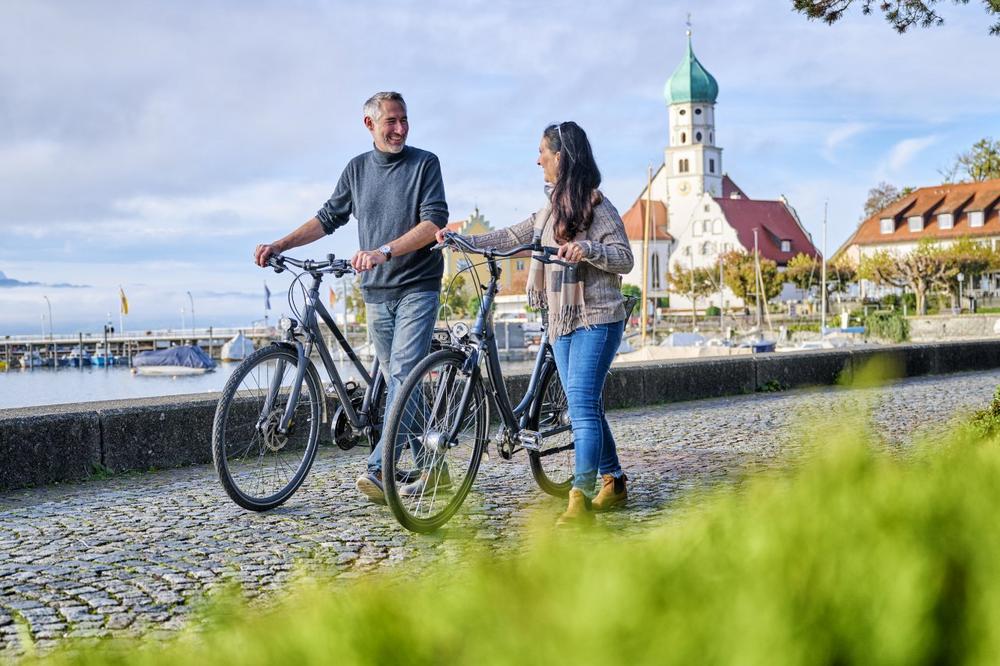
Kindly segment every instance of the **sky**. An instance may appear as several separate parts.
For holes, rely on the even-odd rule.
[[[868,189],[885,180],[900,187],[934,185],[959,153],[984,136],[1000,137],[1000,39],[988,35],[989,17],[976,5],[942,7],[945,25],[898,35],[879,15],[864,16],[855,7],[835,26],[812,22],[791,10],[791,0],[704,0],[695,4],[609,0],[358,2],[327,0],[156,2],[0,0],[0,298],[0,335],[98,331],[109,316],[118,325],[119,287],[129,298],[128,330],[190,326],[193,302],[197,326],[244,326],[264,317],[264,281],[271,290],[272,319],[287,311],[285,292],[291,279],[256,268],[249,259],[256,243],[273,241],[309,219],[329,196],[347,160],[371,148],[360,106],[376,90],[400,90],[408,100],[410,143],[440,156],[452,221],[465,218],[477,207],[496,228],[517,222],[541,206],[544,185],[535,162],[541,130],[552,121],[575,120],[587,131],[604,178],[602,190],[623,213],[645,184],[647,167],[661,165],[669,131],[662,87],[684,54],[687,11],[691,16],[694,52],[719,83],[715,130],[725,172],[753,199],[788,198],[819,246],[828,201],[827,246],[831,254],[857,226]],[[354,224],[291,256],[350,256],[358,247]]]

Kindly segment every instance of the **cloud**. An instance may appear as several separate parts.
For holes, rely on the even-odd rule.
[[[900,172],[906,167],[916,158],[918,154],[938,141],[938,137],[934,135],[929,136],[919,137],[905,139],[895,144],[889,152],[884,161],[884,167],[889,172]]]
[[[836,162],[835,154],[838,148],[853,138],[870,129],[871,125],[869,123],[855,122],[838,126],[832,129],[827,135],[824,141],[822,153],[824,158],[831,162]]]

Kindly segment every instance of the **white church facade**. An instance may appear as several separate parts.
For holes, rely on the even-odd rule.
[[[670,296],[670,309],[690,310],[692,306],[687,294],[670,292],[669,274],[673,266],[696,267],[718,267],[722,255],[733,250],[752,252],[756,246],[762,257],[774,260],[781,269],[799,252],[819,256],[815,247],[792,206],[782,197],[776,200],[751,200],[723,171],[723,152],[716,142],[715,106],[719,90],[717,82],[694,55],[688,30],[687,52],[665,86],[664,93],[668,110],[669,134],[663,163],[623,217],[636,262],[635,269],[624,278],[626,283],[641,285],[643,266],[641,261],[647,203],[651,225],[648,253],[647,292],[650,297]],[[722,293],[698,301],[699,306],[742,307],[742,303],[726,288]],[[797,296],[797,291],[786,289],[782,296]]]

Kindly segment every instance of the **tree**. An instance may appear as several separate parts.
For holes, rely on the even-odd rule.
[[[876,284],[910,289],[916,297],[916,309],[919,314],[926,314],[926,297],[929,290],[944,279],[949,269],[944,256],[944,251],[928,239],[921,242],[916,249],[905,255],[897,255],[884,250],[862,258],[858,271],[859,276]]]
[[[686,268],[679,263],[675,263],[669,275],[669,283],[673,292],[693,296],[692,308],[696,311],[698,299],[708,296],[718,290],[713,269],[700,267]]]
[[[994,141],[989,136],[977,142],[967,151],[956,156],[955,161],[950,168],[938,171],[944,178],[945,182],[953,182],[958,176],[961,182],[972,181],[978,182],[1000,178],[1000,141]]]
[[[884,14],[886,19],[899,33],[903,33],[913,26],[927,27],[941,25],[944,21],[934,8],[943,0],[879,0],[877,7]],[[794,11],[804,14],[810,19],[823,21],[831,25],[840,20],[855,0],[793,0]],[[1000,0],[981,0],[989,15],[1000,15]],[[874,0],[857,0],[861,6],[863,14],[871,14]],[[990,26],[990,35],[1000,35],[1000,20]],[[952,0],[953,4],[968,4],[968,0]]]
[[[447,317],[462,317],[466,312],[466,308],[468,301],[468,297],[464,275],[459,274],[449,281],[445,289],[442,289],[440,296],[440,304],[445,311],[444,314]]]
[[[366,309],[362,293],[360,288],[361,278],[359,274],[351,283],[350,290],[346,296],[345,307],[346,310],[354,313],[355,322],[359,324],[366,324]]]
[[[804,292],[808,292],[813,286],[819,284],[821,275],[820,268],[820,262],[813,256],[803,253],[799,253],[788,261],[784,275],[786,281],[790,282]]]
[[[723,280],[736,297],[747,303],[751,298],[758,309],[765,303],[780,293],[785,279],[778,273],[776,262],[763,258],[759,259],[764,294],[762,300],[758,295],[759,290],[756,283],[755,262],[754,255],[741,251],[732,251],[722,255],[723,271]]]
[[[941,250],[941,258],[945,265],[946,269],[933,286],[940,291],[950,295],[953,306],[957,303],[958,289],[957,275],[961,273],[966,284],[971,285],[981,276],[988,271],[997,269],[1000,262],[1000,258],[992,248],[968,238],[964,238]]]
[[[901,191],[890,183],[880,182],[876,187],[872,188],[868,191],[868,196],[865,202],[863,219],[867,219],[914,191],[912,187],[904,187]]]

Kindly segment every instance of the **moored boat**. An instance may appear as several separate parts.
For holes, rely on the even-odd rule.
[[[226,361],[241,361],[254,351],[254,346],[252,341],[239,332],[239,333],[223,345],[221,351],[221,360]]]
[[[197,374],[202,374],[213,371],[216,365],[214,361],[199,347],[195,345],[181,345],[166,349],[143,352],[134,357],[132,363],[134,372],[143,375],[160,375],[173,376]]]

